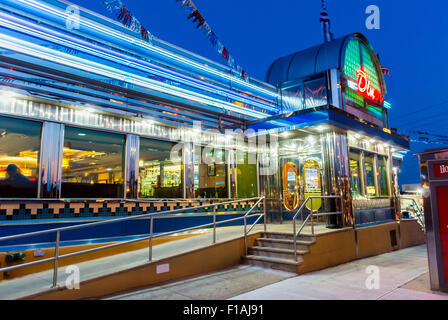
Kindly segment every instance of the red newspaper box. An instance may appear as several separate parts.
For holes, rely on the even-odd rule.
[[[430,275],[431,289],[435,290],[448,291],[448,160],[443,159],[441,160],[428,160],[426,170],[422,170],[422,177],[424,202],[425,220]]]

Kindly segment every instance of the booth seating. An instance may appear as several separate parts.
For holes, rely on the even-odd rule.
[[[395,221],[395,214],[393,209],[389,208],[378,208],[374,209],[357,209],[354,211],[355,225],[360,225],[376,223],[382,223],[386,222]]]

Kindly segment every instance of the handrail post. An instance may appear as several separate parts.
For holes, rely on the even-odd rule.
[[[56,236],[55,251],[54,255],[55,261],[54,259],[53,282],[53,288],[57,287],[58,275],[58,266],[59,254],[60,236],[60,231],[57,231]]]
[[[294,236],[293,241],[294,241],[293,245],[294,253],[294,258],[296,262],[297,260],[297,241],[296,224],[296,219],[294,216],[293,223],[293,234]]]
[[[216,244],[216,214],[217,208],[215,205],[213,212],[213,244]]]
[[[248,218],[244,217],[244,237],[245,253],[246,257],[248,253],[247,245],[248,247],[247,240],[247,219]]]
[[[311,222],[312,234],[314,237],[314,226],[313,211],[313,199],[312,197],[310,202],[311,218]]]
[[[153,216],[151,216],[150,219],[150,231],[149,248],[149,260],[151,263],[152,259],[152,254],[153,245],[152,247],[153,241]]]
[[[267,213],[266,200],[266,196],[264,196],[263,202],[264,218],[264,230],[265,234],[267,231],[267,227],[266,223],[267,219]]]

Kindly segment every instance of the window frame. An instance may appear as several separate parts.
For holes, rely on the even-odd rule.
[[[126,169],[128,161],[128,154],[126,146],[128,137],[126,133],[109,130],[104,130],[88,127],[79,126],[79,125],[64,124],[64,132],[61,143],[62,153],[61,163],[59,164],[61,171],[62,168],[63,151],[66,139],[66,132],[67,128],[72,128],[85,130],[105,133],[108,134],[113,134],[123,136],[124,140],[123,147],[122,145],[123,150],[122,159],[123,157],[122,164],[122,177],[123,181],[121,190],[122,194],[122,197],[106,198],[97,198],[95,197],[91,198],[83,197],[79,198],[67,197],[63,197],[63,172],[61,175],[61,182],[60,180],[61,190],[59,199],[94,199],[109,200],[107,199],[116,200],[122,200],[126,199]]]
[[[180,156],[181,164],[180,162],[181,167],[181,180],[182,198],[164,198],[162,199],[175,200],[182,199],[186,199],[186,172],[187,174],[185,162],[186,157],[185,152],[186,148],[185,147],[185,143],[181,142],[175,142],[170,140],[166,140],[151,138],[143,136],[139,136],[139,148],[137,154],[138,161],[140,161],[141,155],[142,140],[150,140],[162,142],[171,143],[174,145],[177,143],[183,143],[181,157]],[[160,199],[158,198],[144,197],[140,197],[139,190],[140,185],[138,185],[137,195],[136,196],[138,200],[149,200]],[[140,179],[140,169],[137,165],[136,173]]]
[[[375,151],[367,150],[354,146],[348,145],[349,153],[349,162],[350,160],[350,153],[355,152],[359,153],[360,157],[360,164],[361,186],[362,194],[360,194],[361,197],[370,198],[390,198],[391,196],[392,185],[391,184],[391,173],[389,161],[390,154],[383,154]],[[365,165],[366,161],[365,160],[366,154],[372,155],[373,161],[374,181],[376,192],[375,190],[375,195],[369,195],[367,191],[366,174]],[[386,167],[386,186],[388,191],[387,195],[382,195],[380,188],[381,179],[379,170],[378,159],[379,157],[383,157]],[[352,171],[349,165],[350,173],[350,177],[352,177]],[[351,186],[351,192],[353,197],[353,190]]]
[[[38,175],[36,179],[37,186],[36,193],[35,197],[29,198],[24,197],[20,198],[16,198],[8,197],[4,198],[0,197],[0,200],[5,200],[10,199],[14,200],[19,199],[31,199],[35,200],[37,199],[41,199],[41,190],[42,170],[41,165],[42,159],[43,149],[43,135],[44,125],[45,121],[38,119],[33,119],[29,117],[17,115],[12,115],[0,113],[0,117],[11,119],[36,123],[39,123],[41,128],[39,138],[39,151],[37,159],[37,173]]]

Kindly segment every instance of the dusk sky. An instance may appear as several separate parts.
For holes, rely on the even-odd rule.
[[[410,130],[426,131],[435,134],[448,136],[448,115],[444,112],[448,106],[448,82],[445,76],[448,72],[447,54],[448,50],[448,21],[446,17],[448,6],[447,2],[442,0],[419,1],[415,0],[402,1],[370,0],[326,0],[333,31],[336,38],[355,32],[363,33],[370,41],[375,50],[380,54],[381,63],[391,71],[392,78],[385,77],[388,91],[386,98],[392,105],[390,112],[390,125],[405,134]],[[250,76],[263,80],[270,64],[279,57],[319,44],[323,39],[319,17],[321,4],[321,0],[275,0],[243,1],[231,0],[225,1],[195,0],[194,2],[208,23],[238,62]],[[201,32],[197,30],[191,21],[187,21],[187,14],[175,0],[154,1],[122,0],[125,6],[130,9],[152,34],[161,39],[221,63],[225,63]],[[437,144],[411,143],[411,150],[405,160],[400,178],[401,184],[410,183],[419,183],[419,172],[417,158],[412,154],[431,148],[439,148],[447,145]],[[368,30],[365,25],[365,21],[368,16],[365,12],[367,5],[377,5],[380,9],[380,30]],[[75,3],[111,17],[103,7],[100,0],[71,0]]]

